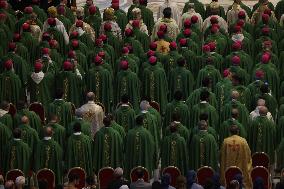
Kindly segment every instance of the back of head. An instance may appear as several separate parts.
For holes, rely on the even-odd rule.
[[[208,113],[201,113],[199,116],[199,120],[202,120],[207,121],[208,119]]]
[[[234,180],[230,181],[230,182],[227,188],[230,189],[239,189],[239,182],[237,180]]]
[[[21,117],[21,123],[24,124],[28,124],[29,122],[29,118],[28,117],[24,115],[24,116]]]
[[[121,97],[121,102],[126,104],[127,103],[129,102],[129,96],[127,94],[123,94]]]
[[[47,180],[43,179],[42,179],[38,181],[38,189],[48,189],[48,184]]]
[[[177,65],[181,67],[185,67],[183,66],[187,63],[186,62],[185,58],[182,57],[177,60]]]
[[[196,184],[196,176],[197,176],[195,171],[193,170],[189,170],[191,171],[188,171],[186,179],[187,184],[187,188],[191,188],[191,187],[195,182]]]
[[[5,110],[9,110],[10,104],[10,103],[6,101],[2,101],[1,104],[1,109]]]
[[[144,177],[144,171],[142,169],[138,169],[136,172],[136,175],[138,179],[140,179]]]
[[[234,108],[231,110],[231,114],[232,118],[238,119],[237,118],[239,117],[239,113],[238,109]]]
[[[13,137],[16,139],[20,139],[22,134],[21,129],[17,128],[16,127],[13,131]]]
[[[210,87],[212,83],[212,79],[209,77],[205,77],[202,81],[202,86],[204,87],[208,87],[209,88]]]
[[[20,110],[25,109],[27,107],[25,101],[21,100],[19,100],[17,104],[17,109]]]
[[[81,132],[81,124],[78,122],[76,122],[73,127],[73,131],[76,132],[74,133]]]
[[[136,117],[136,125],[143,125],[143,123],[144,117],[141,115],[140,115]]]
[[[164,18],[171,18],[172,12],[171,8],[169,7],[168,7],[164,9],[163,12]]]
[[[231,135],[238,135],[239,133],[239,129],[237,125],[233,124],[230,126],[230,131]]]
[[[257,177],[253,183],[253,189],[264,189],[265,188],[264,185],[264,181],[261,177]]]
[[[207,128],[207,122],[203,120],[202,120],[198,122],[198,126],[199,130],[206,130]]]
[[[77,174],[71,173],[68,175],[68,181],[69,183],[72,182],[79,180],[79,176]]]
[[[169,186],[171,182],[171,175],[167,173],[165,174],[161,177],[161,183],[163,188]]]
[[[114,171],[113,176],[116,178],[121,178],[123,175],[123,169],[119,167],[117,167]]]
[[[53,131],[52,127],[45,127],[44,130],[44,136],[47,137],[52,137],[53,133]]]
[[[86,97],[87,101],[94,101],[95,97],[95,94],[92,92],[88,92]]]
[[[267,84],[263,84],[262,86],[261,84],[260,90],[262,94],[269,93],[269,88]]]
[[[172,120],[173,121],[179,122],[181,119],[181,118],[180,114],[176,111],[172,113],[172,118],[171,116]]]
[[[201,92],[200,95],[200,101],[207,101],[208,102],[210,94],[209,91],[205,90]]]
[[[148,101],[144,100],[142,101],[141,101],[140,105],[140,109],[143,111],[148,110],[150,106]]]
[[[183,95],[182,91],[178,90],[174,93],[174,99],[178,101],[181,101],[183,97]]]
[[[214,182],[212,178],[207,178],[204,185],[204,189],[211,189],[215,188],[215,186]]]
[[[85,181],[87,185],[92,186],[95,184],[95,180],[93,176],[89,176],[85,179],[87,180]]]
[[[58,99],[62,99],[63,97],[64,92],[63,89],[59,88],[61,89],[57,89],[55,93],[55,98]]]
[[[103,119],[103,123],[105,127],[109,127],[111,124],[111,120],[109,116],[107,116]]]

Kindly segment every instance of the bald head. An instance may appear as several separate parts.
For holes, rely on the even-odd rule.
[[[265,100],[263,99],[258,99],[257,104],[257,106],[265,106],[266,104],[265,105]]]
[[[53,128],[51,127],[45,127],[44,132],[44,136],[47,137],[52,137],[53,133]]]
[[[237,100],[239,97],[240,96],[238,91],[235,90],[231,92],[231,98]]]
[[[177,123],[173,122],[170,124],[170,129],[171,133],[173,133],[177,131]]]
[[[27,116],[23,116],[21,119],[21,123],[24,124],[28,124],[29,122],[29,118]]]
[[[266,116],[268,112],[268,110],[266,106],[259,106],[259,112],[260,116]]]
[[[239,129],[237,125],[233,124],[230,126],[230,131],[231,135],[238,135],[239,133]]]
[[[95,94],[92,92],[88,92],[86,97],[87,99],[87,101],[94,101],[95,97]]]
[[[141,100],[140,107],[141,111],[143,111],[144,110],[145,111],[146,109],[147,111],[150,106],[149,102],[145,100],[143,100],[142,102]]]
[[[238,109],[234,108],[233,108],[231,112],[231,114],[232,118],[233,118],[237,119],[239,115],[239,113]]]
[[[207,126],[208,126],[206,121],[205,120],[201,120],[200,122],[199,120],[198,126],[199,130],[207,130]]]

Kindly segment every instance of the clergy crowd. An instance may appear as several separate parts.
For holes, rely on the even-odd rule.
[[[209,166],[220,174],[220,183],[226,185],[224,173],[229,166],[237,166],[243,171],[243,188],[253,188],[250,173],[252,169],[252,153],[265,152],[269,157],[271,170],[280,171],[284,166],[284,0],[279,1],[276,6],[267,0],[261,0],[252,7],[247,6],[239,0],[234,0],[227,11],[215,0],[206,5],[196,0],[188,0],[181,11],[173,1],[167,0],[159,6],[157,18],[147,4],[147,0],[134,0],[127,12],[121,9],[118,0],[111,0],[111,6],[101,11],[92,0],[86,0],[84,7],[76,7],[76,2],[30,0],[32,1],[0,0],[0,171],[4,176],[10,169],[21,169],[27,178],[31,171],[36,172],[44,167],[54,171],[57,185],[62,183],[69,169],[76,167],[82,167],[88,176],[96,174],[104,167],[123,168],[125,178],[129,179],[130,172],[134,167],[141,166],[147,169],[151,177],[157,171],[169,166],[176,166],[185,177],[189,170],[197,171],[200,167]]]

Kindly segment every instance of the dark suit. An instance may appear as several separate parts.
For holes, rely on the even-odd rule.
[[[123,185],[128,185],[129,187],[129,185],[128,181],[127,181],[123,179],[115,179],[111,181],[108,186],[108,189],[118,189]]]
[[[153,186],[149,183],[143,181],[145,180],[142,179],[141,179],[137,180],[137,181],[130,184],[130,189],[151,189],[152,187]]]

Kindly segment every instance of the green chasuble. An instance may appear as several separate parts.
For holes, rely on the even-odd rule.
[[[137,57],[141,58],[142,60],[144,57],[144,50],[142,45],[139,40],[136,39],[136,36],[135,38],[133,37],[125,37],[124,42],[124,46],[128,46],[128,45],[132,46],[133,50],[133,54]]]
[[[207,102],[205,101],[201,101],[201,102],[193,106],[191,113],[191,127],[193,127],[198,124],[200,114],[205,113],[209,114],[208,115],[208,125],[215,126],[219,124],[219,116],[217,110],[211,105]]]
[[[194,170],[198,170],[200,167],[205,166],[209,166],[213,168],[215,170],[217,170],[218,162],[218,147],[217,142],[216,142],[214,137],[206,131],[202,130],[197,133],[199,134],[194,135],[191,142],[189,146],[189,164],[190,164],[189,168]]]
[[[92,134],[91,131],[91,123],[87,121],[83,120],[83,118],[76,117],[74,121],[70,123],[70,124],[67,129],[67,135],[68,137],[72,135],[74,132],[73,128],[76,123],[79,123],[81,125],[81,129],[83,134],[89,137],[93,137],[90,135]]]
[[[122,70],[120,67],[120,62],[123,61],[127,61],[129,66],[128,66],[131,71],[137,74],[138,74],[139,68],[139,62],[136,62],[135,59],[132,58],[130,54],[124,54],[126,55],[122,55],[116,62],[115,73],[117,73]]]
[[[125,28],[128,22],[127,16],[125,12],[126,11],[124,11],[120,9],[116,10],[115,10],[114,14],[116,18],[116,21],[121,30],[124,31]]]
[[[47,15],[43,9],[41,8],[39,7],[41,6],[36,5],[32,5],[33,11],[35,14],[36,12],[37,18],[42,22],[40,23],[44,23],[47,19]]]
[[[12,134],[10,130],[7,126],[2,123],[0,123],[0,170],[3,174],[4,173],[4,169],[3,171],[4,165],[4,159],[7,154],[5,154],[5,148],[8,142],[11,140]]]
[[[138,9],[139,8],[140,8],[142,16],[142,19],[143,21],[147,27],[149,34],[150,35],[153,29],[155,23],[154,20],[153,12],[148,8],[144,5],[139,5]]]
[[[238,86],[233,86],[232,91],[234,90],[238,91],[238,92],[240,96],[239,95],[238,101],[243,104],[249,109],[251,103],[252,95],[248,89],[248,88],[243,85],[236,85]]]
[[[257,96],[255,95],[260,95],[260,87],[265,83],[261,80],[257,79],[256,80],[249,84],[247,87],[250,92],[250,94],[254,94],[254,97],[253,95],[251,99],[251,103],[250,110],[251,110],[255,107],[257,100],[255,97]]]
[[[153,136],[155,147],[155,152],[158,152],[161,139],[161,134],[159,126],[158,128],[156,117],[154,115],[147,111],[141,111],[141,113],[137,115],[139,116],[143,116],[143,127],[147,129],[151,134]],[[155,161],[158,161],[158,157],[156,157]]]
[[[284,116],[282,115],[281,114],[281,118],[279,114],[280,119],[279,117],[278,122],[278,124],[276,124],[276,146],[278,146],[283,138],[284,138]]]
[[[0,101],[5,101],[3,100],[10,102],[16,105],[22,93],[22,87],[20,78],[15,73],[10,70],[9,71],[5,71],[0,74]],[[21,97],[23,97],[22,95]]]
[[[113,101],[113,79],[111,73],[101,65],[95,65],[94,67],[90,69],[86,76],[86,87],[88,91],[93,91],[95,94],[95,101],[103,103],[106,109],[106,111],[111,111],[111,109]]]
[[[265,5],[272,11],[274,11],[274,6],[271,2],[267,1],[263,3],[263,2],[260,1],[258,2],[253,6],[252,13],[253,13],[261,6]]]
[[[99,37],[101,23],[102,21],[101,17],[98,16],[94,14],[95,15],[89,15],[89,16],[85,18],[85,22],[89,24],[95,31],[96,35],[96,37]]]
[[[84,8],[84,13],[85,17],[89,16],[90,15],[89,10],[89,8],[91,5],[86,4],[82,7]],[[99,17],[101,17],[101,14],[98,6],[96,6],[93,4],[91,4],[96,7],[96,10],[94,14],[95,15]]]
[[[58,49],[61,54],[65,54],[67,51],[67,46],[66,48],[64,37],[62,33],[54,27],[49,27],[47,30],[48,33],[52,36],[53,36],[53,40],[54,39],[58,42],[59,48],[60,49]]]
[[[37,49],[39,44],[38,39],[34,38],[30,32],[23,32],[21,37],[21,41],[27,48],[30,54],[30,63],[31,61],[30,66],[32,62],[33,63],[34,63],[37,57],[37,51],[38,53]]]
[[[154,65],[152,65],[148,67],[144,70],[143,79],[143,87],[142,92],[143,90],[143,95],[146,96],[150,97],[151,101],[155,101],[159,103],[160,105],[162,115],[164,113],[167,102],[168,86],[165,72],[163,68],[160,68],[158,64]]]
[[[105,31],[105,35],[106,35],[108,40],[108,44],[114,48],[115,53],[115,57],[120,57],[121,53],[122,45],[122,43],[120,39],[114,35],[113,35],[111,31]]]
[[[220,121],[222,122],[230,118],[231,118],[231,113],[233,108],[238,109],[239,114],[238,121],[247,129],[248,122],[249,122],[248,118],[249,112],[245,105],[241,103],[242,102],[236,100],[232,100],[232,101],[226,103],[221,109],[221,116]],[[219,132],[219,129],[218,130]]]
[[[69,137],[68,140],[66,156],[66,168],[69,169],[75,167],[79,167],[83,168],[86,172],[89,177],[93,174],[93,164],[92,147],[92,143],[91,139],[87,136],[83,134],[79,133],[75,133]]]
[[[275,8],[275,15],[278,20],[280,20],[280,19],[282,15],[283,13],[284,15],[284,1],[282,0],[280,0],[277,4]]]
[[[130,98],[129,100],[133,107],[136,111],[139,110],[140,92],[140,81],[137,75],[129,69],[125,70],[122,70],[118,72],[116,79],[116,85],[115,83],[116,91],[115,89],[116,99],[115,104],[119,103],[121,96],[127,94]]]
[[[249,55],[245,52],[242,50],[238,51],[231,52],[229,55],[226,56],[224,60],[224,64],[223,66],[224,68],[228,68],[231,64],[232,61],[231,60],[233,56],[239,56],[241,60],[240,65],[240,67],[244,69],[247,73],[251,73],[252,69],[253,69],[254,63],[250,55]]]
[[[258,64],[254,67],[256,68],[254,72],[255,73],[258,69],[263,70],[264,74],[264,79],[268,84],[271,90],[272,90],[272,94],[277,98],[279,97],[280,79],[279,75],[279,71],[273,68],[273,64],[269,63],[267,64]]]
[[[27,108],[23,109],[18,109],[16,115],[14,117],[14,128],[18,127],[21,123],[21,119],[23,116],[27,116],[29,119],[29,124],[32,128],[36,130],[38,134],[42,131],[41,119],[40,118],[35,112],[27,110],[29,109]]]
[[[219,112],[223,106],[230,100],[232,84],[231,80],[227,78],[224,78],[218,82],[214,88],[214,92],[218,101],[218,108]]]
[[[127,133],[129,129],[134,127],[135,123],[135,112],[133,108],[128,104],[122,104],[115,110],[114,115],[115,119],[117,123],[123,127],[126,133]]]
[[[55,182],[57,183],[61,183],[62,181],[62,174],[63,170],[62,163],[63,153],[62,149],[58,143],[54,140],[50,138],[44,138],[44,139],[40,141],[37,145],[36,157],[36,170],[39,170],[45,168],[51,169],[55,174]]]
[[[78,107],[81,105],[83,98],[82,100],[83,94],[83,83],[82,78],[72,71],[63,71],[59,73],[56,79],[56,81],[60,81],[55,83],[59,85],[55,86],[58,88],[62,88],[64,92],[64,100],[71,102],[77,107]]]
[[[171,71],[172,70],[177,66],[177,60],[183,56],[176,50],[170,50],[168,54],[164,56],[161,62],[164,68],[166,75],[169,76],[169,74]]]
[[[34,152],[36,152],[36,145],[37,145],[39,141],[39,137],[37,131],[34,129],[29,126],[31,125],[23,124],[17,127],[22,130],[22,138],[25,143],[27,143],[31,150],[33,154],[34,155],[35,155]]]
[[[27,176],[30,170],[31,160],[31,150],[27,144],[20,139],[12,139],[5,147],[5,155],[4,166],[5,172],[6,172],[12,169],[19,169],[23,171],[26,176]]]
[[[175,123],[177,128],[177,132],[180,136],[184,138],[184,139],[187,144],[190,140],[190,134],[191,136],[190,130],[181,123],[176,121],[173,122]],[[167,126],[164,130],[163,135],[164,133],[164,137],[170,136],[171,135],[170,126],[171,125]]]
[[[128,9],[127,13],[127,17],[129,21],[132,20],[133,20],[133,15],[132,11],[134,8],[138,8],[138,2],[137,4],[133,2],[133,5],[132,3]]]
[[[212,2],[210,4],[206,6],[205,14],[205,18],[207,18],[212,15],[214,15],[213,12],[214,10],[215,16],[216,14],[215,12],[217,12],[217,15],[225,19],[226,19],[224,8],[225,7],[222,7],[218,2],[219,6],[218,8],[213,7],[215,8],[211,8],[211,6],[210,6]],[[214,9],[218,9],[217,11]]]
[[[63,15],[60,15],[60,13],[57,17],[57,19],[61,21],[63,24],[67,32],[71,30],[70,29],[72,25],[71,21]]]
[[[170,100],[172,100],[174,96],[174,93],[179,90],[180,91],[182,91],[184,99],[187,99],[189,95],[190,94],[192,93],[194,85],[194,79],[192,73],[185,67],[178,66],[170,72],[169,75],[168,79],[169,83],[169,96]]]
[[[26,85],[27,81],[28,73],[30,69],[30,68],[26,61],[21,57],[15,53],[13,52],[8,52],[3,58],[3,62],[4,62],[9,59],[11,59],[13,62],[13,68],[15,72],[19,77],[22,83],[22,85]]]
[[[139,125],[128,131],[125,142],[125,155],[124,157],[125,163],[124,165],[127,177],[130,173],[130,172],[134,167],[141,166],[146,167],[150,174],[155,168],[155,156],[155,145],[154,140],[150,132],[145,128],[141,125]]]
[[[51,103],[49,104],[48,109],[48,117],[49,117],[53,114],[57,115],[59,119],[59,124],[63,126],[64,128],[68,128],[69,124],[71,123],[73,119],[72,106],[70,102],[66,102],[62,99],[56,99]]]
[[[208,77],[212,79],[212,86],[215,86],[221,79],[221,75],[219,71],[220,70],[218,70],[212,65],[206,65],[205,67],[200,70],[199,69],[198,75],[196,81],[196,88],[198,88],[202,86],[202,82],[204,78]]]
[[[252,153],[259,152],[263,152],[267,153],[270,158],[270,164],[274,164],[274,151],[276,148],[275,141],[276,143],[276,125],[270,120],[265,116],[265,117],[260,116],[251,121],[250,126],[248,132],[248,140]]]
[[[98,172],[101,168],[106,167],[120,167],[122,166],[123,146],[123,141],[120,135],[114,128],[110,127],[102,127],[96,134],[94,138],[94,150],[93,148],[94,156],[93,160],[94,164],[95,172]]]
[[[32,73],[28,80],[28,90],[30,94],[30,101],[33,102],[38,102],[42,103],[44,107],[47,107],[50,102],[51,104],[54,94],[54,90],[52,90],[52,89],[54,85],[54,74],[50,73],[46,73],[40,72],[38,73]]]
[[[181,119],[181,123],[187,127],[188,128],[190,128],[190,124],[189,120],[190,116],[189,117],[190,112],[189,108],[185,102],[184,101],[180,101],[174,100],[167,104],[165,111],[165,114],[163,128],[164,128],[168,127],[172,120],[172,115],[173,113],[177,113],[179,114]]]
[[[7,126],[10,130],[12,132],[14,128],[13,125],[13,119],[11,115],[12,114],[7,113],[9,112],[1,109],[0,110],[0,122]]]
[[[125,140],[126,133],[123,127],[116,122],[117,121],[112,120],[110,127],[111,127],[119,133],[121,137],[123,144],[124,142],[124,138]]]
[[[230,136],[230,128],[232,124],[233,126],[233,124],[237,126],[239,130],[239,136],[243,138],[247,138],[247,132],[243,125],[237,120],[234,119],[234,118],[230,118],[228,119],[221,124],[219,132],[219,145],[221,146],[222,142],[223,144],[224,139]]]
[[[182,137],[177,133],[172,133],[172,134],[166,137],[162,140],[161,151],[161,167],[162,171],[165,167],[172,166],[178,167],[181,172],[182,175],[186,175],[185,174],[188,170],[189,166],[188,165],[188,154],[186,142],[184,138]]]
[[[200,99],[200,95],[203,90],[208,90],[210,92],[209,101],[210,105],[214,106],[217,110],[218,105],[217,107],[217,102],[215,94],[212,92],[206,87],[203,87],[199,88],[193,91],[188,98],[187,97],[186,104],[189,105],[187,106],[191,108],[195,105],[199,103]]]
[[[182,13],[184,14],[184,13],[188,12],[189,8],[189,3],[194,3],[194,7],[195,11],[199,13],[203,18],[207,18],[205,16],[205,12],[204,5],[200,2],[197,0],[189,0],[189,1],[185,3]]]
[[[47,126],[52,128],[53,130],[53,136],[52,136],[53,138],[59,145],[62,149],[65,149],[66,141],[66,130],[63,126],[59,124],[54,122],[51,122],[47,124]]]
[[[281,142],[276,150],[277,158],[277,163],[276,161],[277,169],[282,170],[284,167],[284,138],[282,138]]]
[[[150,38],[147,34],[143,32],[138,28],[133,28],[133,32],[136,40],[138,40],[141,44],[144,50],[144,52],[148,51],[149,49],[150,42]]]
[[[218,141],[218,136],[219,136],[216,131],[212,126],[208,126],[207,131],[207,132],[213,136],[215,139],[217,143]],[[198,135],[200,131],[198,127],[199,126],[195,126],[191,131],[190,141],[192,140],[193,136],[197,135],[197,133]]]

